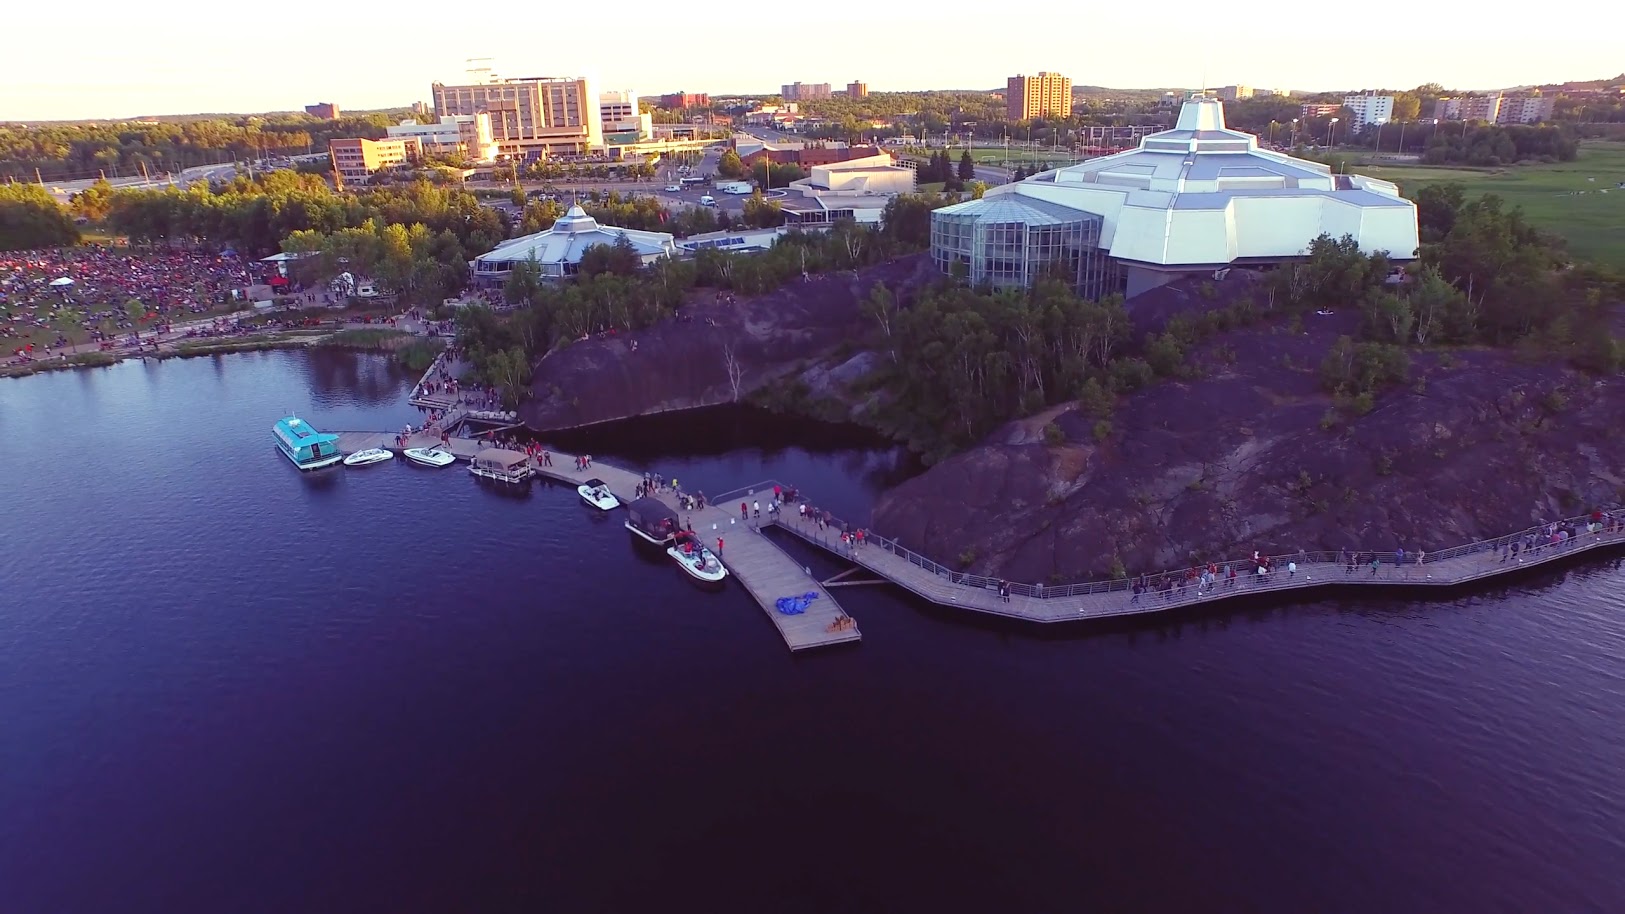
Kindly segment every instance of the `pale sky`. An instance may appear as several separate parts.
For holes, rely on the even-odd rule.
[[[1046,70],[1064,73],[1077,84],[1130,88],[1244,85],[1317,91],[1409,87],[1432,81],[1457,89],[1614,77],[1625,67],[1618,41],[1617,6],[1585,3],[1543,7],[1529,29],[1508,28],[1508,17],[1435,2],[1363,12],[1268,0],[1227,7],[1187,0],[1005,13],[1024,7],[955,0],[870,7],[799,5],[804,14],[788,13],[784,4],[674,4],[635,0],[594,3],[361,4],[287,0],[253,4],[183,1],[142,7],[88,0],[70,7],[28,2],[6,14],[8,44],[0,60],[0,120],[111,118],[159,114],[293,110],[324,100],[349,110],[401,106],[429,98],[431,81],[461,82],[470,57],[493,57],[499,76],[588,75],[600,89],[630,88],[645,96],[664,92],[775,93],[783,82],[868,82],[871,91],[1001,87],[1008,75]],[[840,9],[824,39],[818,32],[821,9]],[[922,22],[922,9],[940,11],[932,21]]]

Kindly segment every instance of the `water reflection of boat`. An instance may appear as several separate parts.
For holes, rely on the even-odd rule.
[[[666,549],[667,553],[688,575],[700,581],[710,583],[720,583],[727,576],[728,572],[716,555],[690,534],[683,532],[678,535],[674,543]]]
[[[676,513],[664,503],[655,498],[643,497],[628,504],[628,516],[625,526],[635,535],[651,543],[658,545],[665,545],[671,542],[680,529]]]

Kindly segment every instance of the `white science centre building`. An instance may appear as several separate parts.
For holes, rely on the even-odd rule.
[[[1417,210],[1392,183],[1358,175],[1333,173],[1327,166],[1260,148],[1254,135],[1225,128],[1222,102],[1200,95],[1184,102],[1175,128],[1143,137],[1139,148],[1046,172],[1019,182],[989,189],[983,198],[937,209],[931,217],[931,250],[937,268],[980,284],[1002,287],[1029,285],[1047,270],[1064,269],[1082,294],[1093,298],[1119,291],[1129,298],[1177,278],[1232,267],[1276,264],[1303,256],[1314,237],[1351,235],[1366,252],[1384,251],[1397,262],[1415,259],[1418,243]]]

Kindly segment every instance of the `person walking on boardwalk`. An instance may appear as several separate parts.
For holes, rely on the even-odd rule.
[[[1371,553],[1370,566],[1372,576],[1377,576],[1378,574],[1380,564],[1378,555],[1375,553]]]
[[[748,520],[748,505],[745,501],[740,503],[741,520]]]
[[[761,515],[760,501],[753,501],[753,517],[759,522]]]
[[[724,548],[724,538],[719,536],[717,540],[717,553],[719,557],[722,555]]]

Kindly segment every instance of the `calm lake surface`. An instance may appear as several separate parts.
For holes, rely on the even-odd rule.
[[[270,423],[291,409],[325,429],[394,428],[419,417],[402,399],[411,381],[378,357],[326,352],[242,354],[0,381],[0,880],[0,911],[10,914],[721,910],[808,911],[1621,912],[1625,897],[1625,569],[1603,558],[1438,602],[1346,600],[1224,611],[1136,625],[1033,633],[936,611],[880,586],[838,592],[865,632],[861,646],[794,657],[740,586],[702,593],[665,559],[640,554],[617,519],[590,513],[570,490],[538,484],[517,497],[453,471],[393,465],[301,475],[272,448]],[[904,455],[836,430],[723,414],[624,426],[584,436],[599,458],[632,460],[712,492],[774,476],[857,520],[880,489],[914,470]],[[798,551],[817,570],[836,571],[833,559]]]

